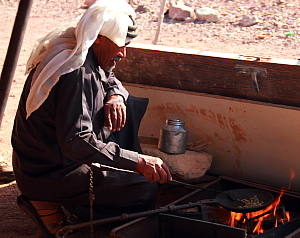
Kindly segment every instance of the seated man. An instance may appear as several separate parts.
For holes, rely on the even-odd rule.
[[[71,213],[84,220],[89,219],[90,205],[92,197],[94,219],[147,210],[152,206],[156,195],[157,182],[162,183],[172,179],[169,170],[160,158],[143,155],[138,142],[137,133],[140,121],[146,109],[147,99],[131,97],[111,71],[118,60],[126,57],[126,46],[136,35],[135,11],[123,0],[99,1],[89,7],[77,23],[57,29],[38,41],[30,57],[27,67],[29,75],[25,84],[16,116],[12,135],[13,155],[13,165],[17,184],[22,194],[18,198],[18,204],[29,217],[33,219],[48,236],[53,236],[63,223],[61,204]],[[108,171],[93,168],[93,162],[118,169],[132,171],[137,173],[128,173],[121,171]]]

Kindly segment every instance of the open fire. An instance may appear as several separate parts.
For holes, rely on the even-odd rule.
[[[247,230],[249,234],[259,234],[264,233],[266,229],[270,229],[271,228],[276,227],[290,221],[290,212],[285,211],[284,207],[280,203],[281,198],[284,192],[283,190],[272,204],[266,208],[259,211],[248,213],[240,213],[232,212],[228,224],[232,227],[236,227],[243,228]]]
[[[238,227],[246,229],[248,233],[253,235],[257,234],[261,234],[270,229],[285,224],[291,220],[290,212],[286,211],[284,207],[281,203],[281,198],[286,190],[282,189],[280,193],[271,205],[261,210],[255,212],[247,213],[242,213],[230,212],[230,218],[227,225],[229,225],[232,227]],[[294,170],[291,170],[291,175],[289,185],[295,176]]]
[[[139,237],[139,233],[148,234],[144,238],[162,237],[171,238],[201,237],[212,238],[291,238],[300,237],[300,192],[290,189],[283,190],[278,187],[255,182],[248,180],[226,176],[221,176],[217,177],[208,177],[207,188],[222,191],[227,191],[235,189],[256,189],[268,191],[274,196],[268,205],[259,211],[251,212],[243,210],[244,213],[235,213],[215,203],[202,203],[196,207],[176,211],[171,214],[161,214],[157,216],[153,216],[143,219],[138,219],[114,230],[111,237],[121,237],[128,238]],[[173,205],[178,205],[194,203],[200,200],[214,200],[216,194],[210,191],[198,189],[187,194],[171,203]],[[257,196],[260,202],[262,201],[261,197]],[[164,194],[170,193],[166,190]],[[163,237],[158,235],[163,233]],[[253,198],[252,194],[249,198]],[[126,234],[133,234],[129,236]]]

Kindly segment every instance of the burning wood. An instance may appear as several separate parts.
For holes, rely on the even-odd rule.
[[[244,213],[239,213],[231,212],[231,216],[228,224],[232,227],[238,227],[248,225],[248,232],[252,234],[260,234],[265,232],[265,229],[263,227],[263,222],[273,220],[274,222],[274,227],[278,227],[278,226],[290,221],[290,216],[289,212],[284,212],[282,216],[279,216],[277,213],[280,203],[281,198],[284,192],[282,191],[272,204],[266,208],[256,212],[248,213],[242,214]],[[255,197],[248,199],[243,199],[246,207],[251,206],[261,202],[256,198]]]

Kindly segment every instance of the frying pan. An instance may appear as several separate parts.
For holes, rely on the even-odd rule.
[[[224,191],[220,191],[203,187],[182,182],[176,180],[172,180],[172,182],[188,186],[190,186],[214,192],[219,193],[215,199],[206,199],[197,201],[200,203],[218,203],[222,207],[227,210],[239,213],[248,213],[258,211],[267,207],[272,204],[274,198],[272,194],[266,191],[258,189],[236,189]],[[247,207],[245,202],[241,201],[245,199],[248,200],[255,197],[256,197],[259,202],[260,203],[254,204],[252,202],[251,206]]]
[[[227,210],[239,213],[248,213],[258,211],[267,207],[272,204],[274,198],[272,194],[266,191],[258,189],[235,189],[233,190],[229,190],[219,194],[217,196],[215,199],[212,199],[222,207]],[[254,197],[255,195],[259,201],[260,202],[256,205],[253,204],[247,208],[246,203],[240,200],[246,199],[249,200]],[[233,192],[237,195],[238,199],[239,200],[233,200],[228,196],[223,193],[231,193],[229,192]],[[201,200],[197,202],[201,202]]]
[[[248,213],[258,211],[267,207],[272,204],[274,198],[272,194],[266,191],[258,189],[236,189],[224,191],[220,191],[194,185],[182,182],[176,180],[172,180],[172,182],[178,183],[183,185],[195,187],[205,190],[211,191],[219,193],[215,199],[203,199],[196,202],[200,204],[212,203],[216,203],[225,209],[231,211],[239,213]],[[92,165],[103,170],[111,170],[139,174],[135,172],[131,171],[112,167],[96,163],[93,163]],[[242,200],[244,199],[249,200],[254,197],[255,195],[260,203],[254,206],[246,207],[244,202]]]

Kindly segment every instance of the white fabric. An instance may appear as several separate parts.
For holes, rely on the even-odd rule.
[[[34,74],[31,87],[26,104],[27,119],[32,112],[38,109],[47,98],[52,88],[58,81],[60,76],[78,69],[84,62],[89,49],[96,39],[99,34],[107,37],[117,45],[121,47],[125,45],[128,26],[133,24],[129,16],[136,17],[135,13],[131,6],[124,0],[96,0],[86,11],[80,18],[51,32],[43,38],[39,39],[35,46],[27,63],[26,73],[28,73],[37,66],[37,68]]]

